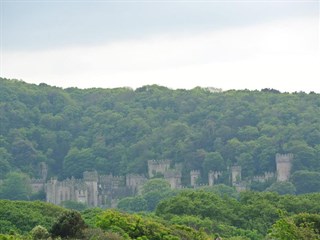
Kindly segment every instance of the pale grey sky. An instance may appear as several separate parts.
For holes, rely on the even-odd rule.
[[[78,87],[82,88],[97,87],[108,88],[126,86],[135,88],[148,84],[158,84],[172,88],[215,87],[226,89],[250,89],[275,88],[284,91],[320,91],[319,14],[319,1],[262,1],[258,0],[246,1],[132,1],[13,1],[1,0],[1,77],[16,78],[32,83],[44,83],[62,87]]]

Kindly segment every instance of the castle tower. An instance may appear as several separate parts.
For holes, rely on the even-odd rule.
[[[127,174],[126,177],[126,187],[128,187],[132,189],[134,193],[141,193],[142,189],[142,187],[147,180],[145,176],[133,174]]]
[[[198,181],[200,178],[200,171],[198,170],[193,170],[190,172],[191,184],[192,187],[196,187],[198,185]]]
[[[170,184],[171,188],[172,189],[176,189],[181,188],[182,184],[181,183],[181,179],[182,175],[180,171],[176,170],[169,170],[165,172],[164,177]]]
[[[98,173],[95,171],[90,171],[92,172],[87,171],[83,173],[83,178],[87,187],[87,202],[89,206],[98,206]]]
[[[235,165],[231,167],[231,181],[233,187],[236,183],[242,182],[241,181],[241,166]]]
[[[209,171],[208,176],[208,180],[209,186],[213,186],[216,179],[217,180],[222,174],[223,173],[216,171]]]
[[[288,181],[290,176],[292,166],[293,154],[276,154],[276,160],[277,176],[277,180],[278,182],[283,181]]]
[[[148,160],[148,172],[149,178],[150,178],[154,177],[157,173],[164,174],[168,169],[169,171],[170,167],[171,161],[169,160],[155,161],[157,160]]]

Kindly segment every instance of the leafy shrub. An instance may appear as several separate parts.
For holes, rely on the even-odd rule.
[[[33,240],[34,238],[34,240],[47,239],[49,237],[49,233],[48,230],[40,225],[39,225],[35,227],[31,230],[30,234]]]

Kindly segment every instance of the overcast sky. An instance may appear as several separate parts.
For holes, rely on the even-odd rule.
[[[146,1],[74,1],[70,0],[60,1],[29,1],[1,0],[1,56],[0,73],[1,77],[20,79],[30,83],[46,83],[54,86],[87,88],[94,87],[110,88],[127,86],[134,88],[149,84],[156,84],[174,88],[215,87],[225,89],[252,89],[273,88],[283,91],[314,91],[320,93],[319,1],[260,0],[242,1],[238,0],[228,1],[174,1],[170,0]]]

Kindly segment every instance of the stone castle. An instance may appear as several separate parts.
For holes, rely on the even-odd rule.
[[[45,164],[40,164],[40,172],[41,178],[37,179],[32,179],[32,186],[33,192],[37,192],[44,188],[46,195],[46,201],[60,206],[64,201],[73,201],[86,204],[91,207],[101,206],[102,207],[115,207],[118,200],[124,197],[133,196],[141,193],[142,186],[148,179],[156,177],[161,177],[168,181],[172,189],[178,189],[183,187],[181,182],[182,176],[182,164],[171,165],[171,160],[165,160],[160,161],[152,160],[148,160],[148,178],[142,175],[132,174],[128,174],[125,176],[99,175],[96,171],[84,172],[82,179],[71,178],[59,181],[55,178],[46,181],[48,169]],[[270,172],[266,172],[260,176],[254,176],[251,181],[264,182],[273,179],[280,181],[287,181],[290,176],[293,154],[277,154],[275,159],[276,163],[276,173]],[[241,166],[235,165],[230,167],[230,184],[238,190],[236,191],[242,191],[247,189],[248,181],[242,181],[241,176]],[[199,183],[201,179],[201,174],[200,170],[192,170],[190,173],[190,187],[196,188],[201,186]],[[222,175],[222,172],[211,170],[208,174],[208,185],[213,186]]]

